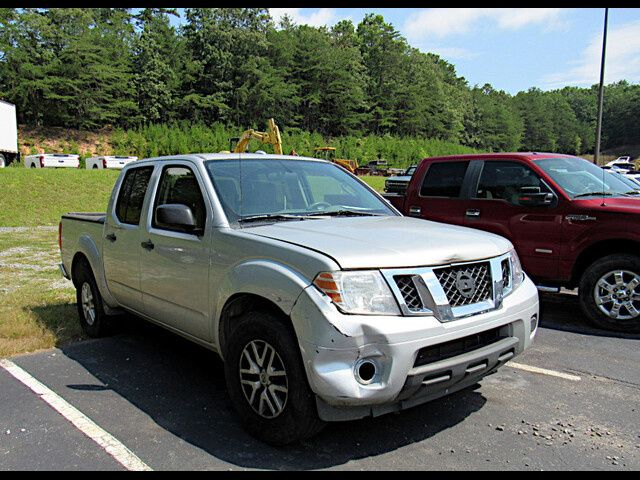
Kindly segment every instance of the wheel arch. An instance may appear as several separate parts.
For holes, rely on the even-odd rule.
[[[583,250],[578,256],[573,267],[571,279],[571,285],[578,285],[583,274],[590,265],[597,260],[606,256],[616,254],[632,254],[640,257],[640,242],[627,239],[609,239],[592,244]]]
[[[223,360],[225,353],[225,345],[228,337],[231,331],[235,320],[246,312],[258,310],[272,313],[288,328],[295,337],[295,330],[290,317],[280,306],[268,299],[254,293],[244,292],[233,294],[226,302],[222,309],[218,323],[217,334],[218,351]]]

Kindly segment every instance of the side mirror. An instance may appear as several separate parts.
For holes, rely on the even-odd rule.
[[[548,193],[540,192],[532,193],[521,191],[521,192],[518,198],[518,203],[522,206],[544,206],[551,205],[554,200],[554,196],[552,193]]]
[[[196,221],[192,211],[188,206],[181,204],[166,204],[157,207],[155,213],[156,223],[162,228],[166,228],[172,230],[176,230],[191,233],[196,233]]]

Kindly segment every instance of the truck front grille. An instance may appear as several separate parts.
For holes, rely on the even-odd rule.
[[[492,299],[492,281],[489,262],[480,262],[482,263],[468,264],[433,270],[442,287],[451,307],[455,307],[475,304],[483,301]]]
[[[394,279],[409,311],[418,311],[422,309],[423,305],[413,279],[413,275],[403,275],[399,276],[395,276]]]

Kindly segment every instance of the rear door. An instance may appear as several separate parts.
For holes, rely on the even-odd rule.
[[[429,164],[424,176],[414,190],[408,193],[405,202],[405,215],[452,224],[463,225],[464,221],[465,204],[464,195],[465,189],[463,188],[475,163],[467,160],[449,161],[435,161]],[[418,178],[414,174],[414,179]]]
[[[141,253],[140,242],[141,219],[150,180],[154,170],[153,166],[128,169],[120,185],[116,200],[107,214],[104,232],[103,247],[103,262],[109,289],[119,303],[138,312],[142,312],[142,296],[140,282],[140,266],[139,261]]]
[[[204,340],[210,340],[211,334],[209,326],[209,235],[206,227],[210,227],[209,214],[211,208],[203,194],[205,190],[203,180],[193,164],[183,161],[164,163],[156,186],[153,201],[147,215],[145,229],[137,249],[141,257],[141,278],[145,313],[155,320]],[[166,204],[183,204],[191,208],[201,233],[195,234],[177,231],[159,223],[155,217],[155,211],[158,206]]]
[[[526,163],[515,160],[497,160],[487,159],[480,165],[470,198],[465,204],[465,225],[500,235],[509,239],[514,245],[526,272],[533,277],[540,280],[557,278],[562,232],[562,215],[558,206],[558,195]],[[553,193],[556,198],[552,205],[538,206],[525,206],[520,204],[520,197],[528,192]]]

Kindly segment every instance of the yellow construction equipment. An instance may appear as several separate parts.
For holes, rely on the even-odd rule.
[[[355,174],[358,167],[358,163],[354,160],[342,159],[336,159],[336,148],[332,147],[328,147],[319,147],[314,149],[314,158],[321,158],[330,161],[339,165],[343,167],[349,171]]]
[[[235,147],[230,148],[233,153],[246,153],[250,140],[255,139],[259,141],[263,144],[269,144],[273,146],[274,153],[282,155],[283,154],[281,137],[279,129],[272,117],[268,121],[268,132],[261,132],[250,129],[245,131],[240,137],[231,139],[231,142],[236,141]]]

